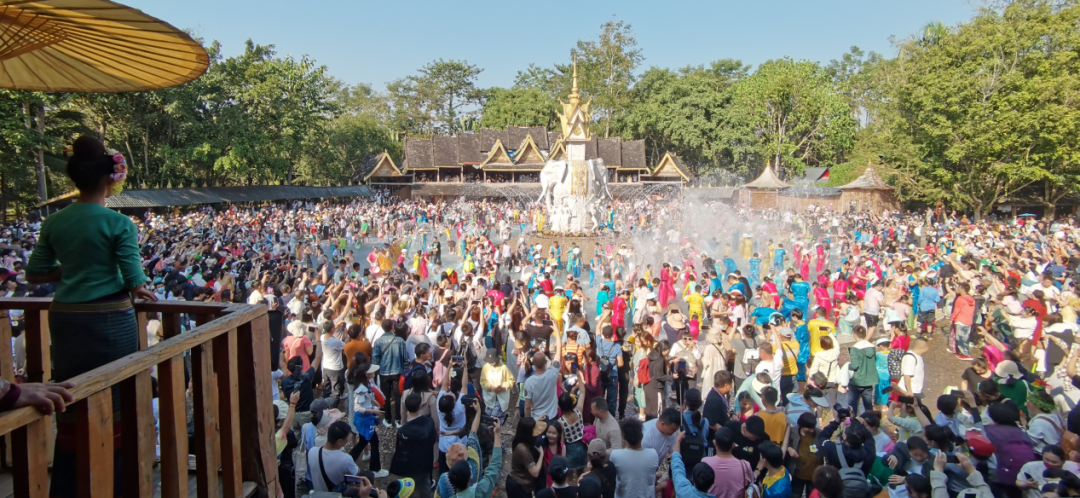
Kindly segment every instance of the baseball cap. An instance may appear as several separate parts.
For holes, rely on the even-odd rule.
[[[386,490],[388,498],[407,498],[412,495],[415,490],[415,481],[411,478],[403,478],[392,482],[387,486]]]

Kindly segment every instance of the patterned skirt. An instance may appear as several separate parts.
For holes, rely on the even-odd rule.
[[[57,382],[64,381],[136,352],[138,348],[138,324],[131,299],[127,292],[120,292],[88,303],[52,303],[49,312],[49,324],[52,340],[52,378]],[[56,414],[57,433],[50,496],[76,496],[76,423],[74,410]],[[120,458],[121,441],[120,398],[119,386],[113,386],[113,420],[114,424],[115,478],[117,493],[122,489]]]

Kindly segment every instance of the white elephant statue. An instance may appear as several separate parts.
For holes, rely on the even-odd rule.
[[[573,190],[570,162],[566,161],[549,161],[540,173],[542,191],[538,201],[543,201],[548,214],[554,214],[554,206],[563,206],[568,198],[572,198],[580,207],[576,214],[584,220],[586,217],[592,221],[592,230],[600,228],[596,212],[603,198],[613,199],[607,185],[607,170],[602,159],[585,160],[586,165],[584,183],[577,193]],[[571,231],[569,227],[553,224],[552,228],[557,231]],[[582,222],[575,225],[570,223],[574,231],[584,228]]]

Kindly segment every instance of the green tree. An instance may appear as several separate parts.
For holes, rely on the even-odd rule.
[[[689,67],[676,71],[654,67],[644,73],[633,88],[629,105],[617,123],[618,130],[625,139],[644,139],[650,164],[656,164],[665,152],[673,152],[700,174],[720,169],[745,173],[745,159],[754,138],[748,127],[742,126],[734,109],[734,86],[748,71],[739,61],[725,59],[713,62],[710,66]]]
[[[571,57],[576,61],[580,88],[586,97],[591,99],[605,138],[610,136],[613,122],[619,113],[625,109],[630,101],[630,90],[636,80],[635,71],[644,59],[641,49],[637,48],[637,41],[631,25],[620,21],[607,21],[601,26],[602,31],[597,40],[587,41],[579,40],[571,52]],[[557,70],[563,74],[571,73],[569,66],[557,66]]]
[[[785,58],[764,63],[750,76],[741,80],[736,88],[736,97],[743,122],[752,128],[757,138],[755,153],[760,157],[769,158],[780,175],[787,177],[800,175],[806,165],[830,165],[840,161],[844,152],[852,147],[856,124],[852,110],[826,72],[816,63]]]
[[[480,123],[481,127],[494,128],[504,128],[509,125],[514,126],[539,126],[549,130],[555,125],[556,119],[557,101],[537,87],[524,88],[515,86],[509,89],[495,87],[487,90]]]
[[[394,105],[394,115],[395,126],[402,131],[419,134],[428,134],[436,132],[452,134],[457,130],[457,120],[463,108],[480,104],[482,95],[475,84],[478,76],[483,70],[463,60],[446,60],[440,59],[427,64],[418,70],[418,74],[393,81],[387,85]]]

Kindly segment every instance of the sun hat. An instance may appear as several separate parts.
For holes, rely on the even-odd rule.
[[[366,373],[370,374],[378,372],[380,368],[380,366],[376,364],[371,364],[373,365],[370,365]]]
[[[686,325],[685,320],[681,313],[676,312],[668,313],[667,319],[668,323],[675,329],[683,329]]]
[[[536,297],[535,302],[537,307],[541,309],[548,309],[549,299],[545,294],[541,294]]]
[[[1019,379],[1023,377],[1016,363],[1010,360],[1006,360],[998,363],[997,367],[995,369],[995,375],[1003,379]]]

